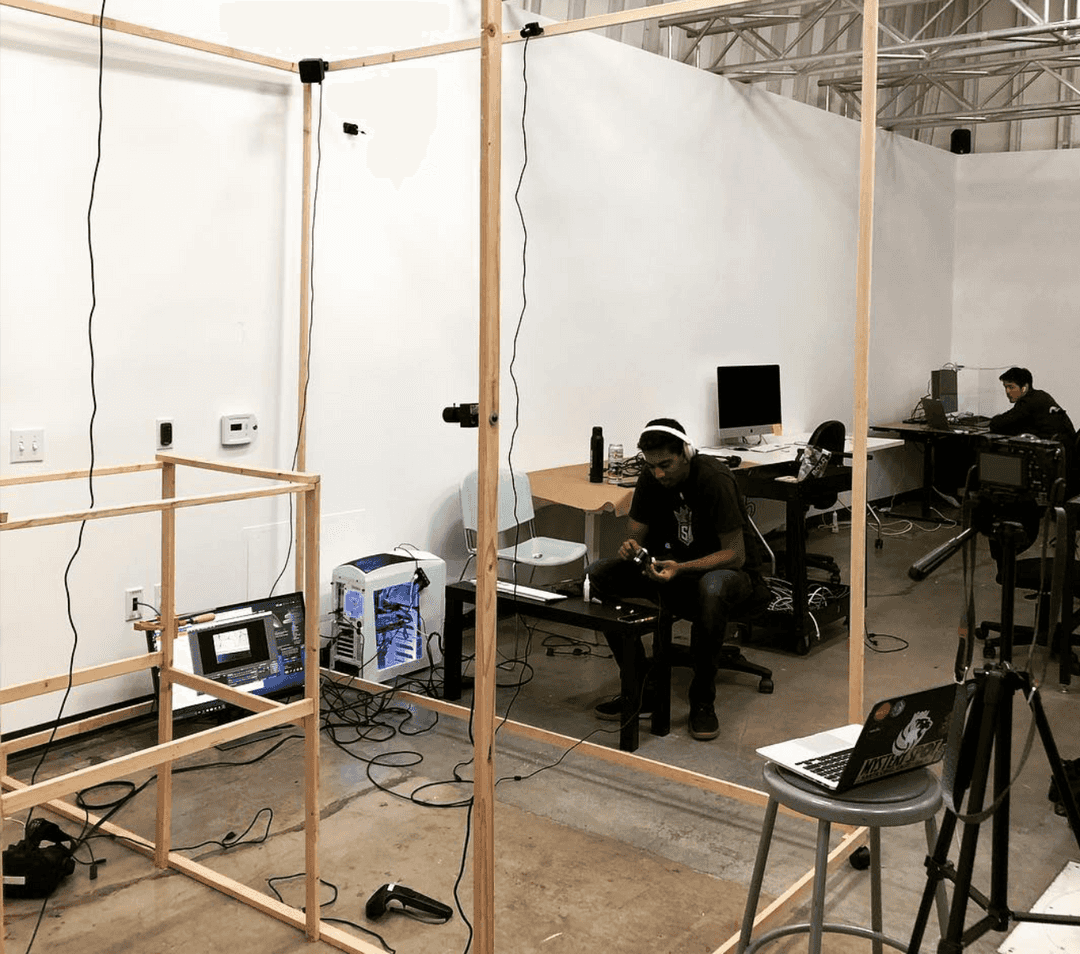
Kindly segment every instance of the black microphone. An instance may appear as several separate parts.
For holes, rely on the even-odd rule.
[[[974,527],[969,527],[954,537],[912,564],[908,571],[909,577],[915,581],[922,581],[953,555],[973,536],[979,531]]]

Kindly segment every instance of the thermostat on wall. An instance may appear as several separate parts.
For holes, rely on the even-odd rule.
[[[236,414],[234,415],[222,415],[221,420],[221,445],[226,446],[248,445],[253,439],[258,426],[256,417],[252,414]]]

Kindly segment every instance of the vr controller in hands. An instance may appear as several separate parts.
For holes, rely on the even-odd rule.
[[[643,573],[647,571],[655,562],[655,558],[650,554],[646,548],[640,547],[636,552],[632,558],[632,562],[640,568]]]

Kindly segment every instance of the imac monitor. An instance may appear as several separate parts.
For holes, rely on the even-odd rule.
[[[177,614],[180,619],[192,621],[179,627],[174,646],[173,667],[258,695],[278,697],[304,690],[304,605],[302,593],[298,593],[233,604],[196,614]],[[226,710],[228,704],[213,696],[174,683],[172,697],[173,719],[188,718]],[[149,650],[155,652],[160,648],[161,632],[156,630],[147,633]],[[153,671],[156,690],[159,672]]]
[[[717,368],[718,435],[721,442],[753,436],[772,433],[774,427],[782,423],[781,410],[780,368],[778,364],[721,366]]]

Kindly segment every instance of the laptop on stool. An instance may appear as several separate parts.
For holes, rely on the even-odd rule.
[[[853,724],[803,737],[758,748],[757,752],[770,761],[835,793],[938,762],[944,757],[957,683],[950,684],[881,700],[873,705],[863,725]]]

